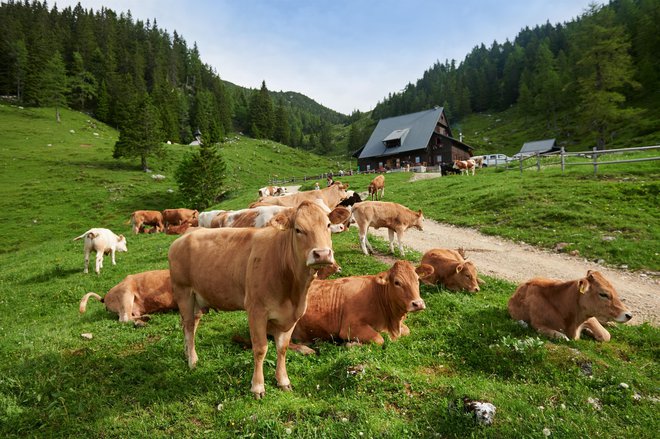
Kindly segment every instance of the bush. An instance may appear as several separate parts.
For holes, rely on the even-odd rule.
[[[214,145],[202,145],[198,150],[185,155],[177,169],[175,175],[183,201],[187,205],[199,210],[202,210],[217,202],[223,193],[223,184],[226,166],[218,148]]]

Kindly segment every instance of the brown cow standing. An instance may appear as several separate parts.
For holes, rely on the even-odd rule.
[[[294,194],[281,197],[267,197],[263,198],[257,202],[250,205],[252,207],[267,205],[276,205],[290,207],[297,207],[302,201],[313,201],[317,199],[322,199],[325,205],[331,210],[335,208],[339,203],[348,196],[346,190],[350,185],[336,182],[330,186],[319,190],[312,190],[300,192]]]
[[[415,312],[425,309],[425,304],[419,293],[419,278],[430,275],[434,270],[431,266],[423,264],[416,268],[409,261],[397,261],[390,269],[375,275],[347,277],[333,280],[315,280],[309,288],[307,310],[294,329],[292,338],[307,344],[316,340],[330,340],[339,339],[349,342],[383,344],[384,340],[380,332],[387,332],[391,339],[395,340],[402,335],[407,335],[411,332],[403,322],[408,312]],[[302,353],[314,353],[310,348],[290,345],[291,349],[298,350]]]
[[[475,169],[476,165],[474,160],[469,159],[467,160],[454,160],[453,168],[460,171],[462,175],[469,175],[469,172],[471,169],[473,177],[475,174]]]
[[[162,212],[164,225],[180,225],[186,222],[191,224],[193,227],[198,225],[197,217],[198,219],[198,211],[189,209],[181,208],[176,209],[166,209]]]
[[[132,213],[130,221],[132,226],[133,234],[143,233],[144,227],[146,224],[155,228],[156,232],[161,232],[164,230],[163,217],[160,211],[146,210],[139,210]]]
[[[103,298],[94,292],[87,293],[82,299],[79,306],[80,314],[86,311],[88,299],[93,297],[104,303],[107,310],[118,314],[120,322],[136,321],[136,323],[148,320],[150,313],[161,312],[178,309],[172,293],[169,270],[154,270],[130,275],[125,278],[108,292]]]
[[[373,249],[367,238],[367,234],[369,227],[373,227],[377,229],[381,227],[387,227],[389,234],[390,252],[394,253],[393,243],[394,239],[394,233],[397,233],[398,245],[401,255],[405,254],[402,243],[403,234],[407,229],[411,227],[423,230],[423,214],[421,210],[415,212],[402,205],[397,203],[376,201],[364,201],[355,205],[353,209],[353,216],[359,229],[359,237],[362,250],[366,256],[371,252],[373,253]]]
[[[470,292],[480,292],[479,281],[476,268],[472,262],[464,259],[464,254],[460,251],[449,249],[431,249],[424,254],[422,258],[421,263],[430,265],[435,269],[432,275],[424,279],[424,282],[428,284],[442,284],[448,289],[454,291],[466,290]]]
[[[368,187],[368,191],[372,201],[374,201],[374,196],[376,201],[384,196],[384,192],[385,176],[381,175],[376,176],[371,182]],[[380,197],[378,196],[380,192]]]
[[[246,309],[254,357],[254,367],[251,389],[257,400],[265,395],[263,364],[267,350],[267,332],[274,335],[277,353],[276,378],[280,389],[290,390],[291,386],[286,370],[286,353],[295,324],[305,311],[308,288],[318,268],[334,263],[329,219],[319,206],[305,201],[297,209],[281,213],[271,221],[279,227],[201,229],[181,236],[170,247],[169,258],[172,286],[182,319],[186,354],[190,368],[194,368],[197,362],[194,337],[202,313],[209,308],[229,311]]]
[[[578,340],[583,329],[589,330],[597,341],[610,341],[610,334],[599,322],[614,321],[622,323],[630,320],[633,316],[619,298],[615,289],[600,272],[589,270],[585,278],[566,282],[558,280],[542,278],[535,278],[520,285],[508,302],[508,309],[512,319],[526,321],[539,332],[549,337]]]

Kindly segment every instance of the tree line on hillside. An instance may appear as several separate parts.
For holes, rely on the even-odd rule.
[[[191,48],[175,30],[172,35],[152,21],[134,20],[130,12],[120,14],[103,7],[97,11],[84,9],[80,4],[60,10],[55,6],[49,9],[46,1],[9,1],[0,4],[0,95],[11,96],[22,105],[54,106],[59,118],[59,108],[65,106],[88,113],[122,131],[135,129],[135,121],[149,120],[159,139],[189,144],[195,131],[200,129],[206,141],[212,143],[221,140],[230,132],[244,132],[258,138],[272,139],[294,147],[300,147],[322,153],[332,150],[330,128],[335,124],[345,123],[347,117],[297,93],[287,92],[271,93],[263,82],[260,89],[246,89],[223,81],[212,67],[203,63],[196,44]]]
[[[459,120],[473,112],[503,111],[516,103],[522,114],[543,114],[549,129],[557,131],[559,122],[558,115],[565,110],[578,125],[577,130],[593,139],[598,147],[605,147],[612,133],[636,113],[626,102],[645,93],[654,93],[660,85],[660,59],[657,55],[660,45],[660,33],[657,26],[660,21],[660,7],[657,0],[615,0],[604,6],[593,4],[577,20],[553,26],[549,23],[532,29],[525,27],[512,42],[506,40],[502,45],[496,41],[488,48],[483,44],[474,48],[458,66],[454,60],[434,64],[414,85],[410,83],[400,92],[391,94],[374,108],[372,115],[374,120],[422,110],[442,104],[450,120]]]

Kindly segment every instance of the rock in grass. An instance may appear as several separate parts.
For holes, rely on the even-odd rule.
[[[492,425],[496,412],[496,407],[492,404],[488,402],[475,401],[465,397],[463,399],[464,409],[466,412],[470,412],[474,414],[476,422],[477,422],[483,425]]]
[[[93,339],[93,334],[91,333],[82,333],[81,336],[83,338],[89,340]]]

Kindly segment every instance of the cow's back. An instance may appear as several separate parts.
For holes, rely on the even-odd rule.
[[[539,278],[534,278],[519,285],[514,293],[508,302],[508,309],[510,314],[513,319],[529,322],[535,313],[543,313],[545,308],[549,306],[557,307],[563,305],[556,300],[560,296],[560,292],[571,287],[572,282],[565,282],[553,279]]]

